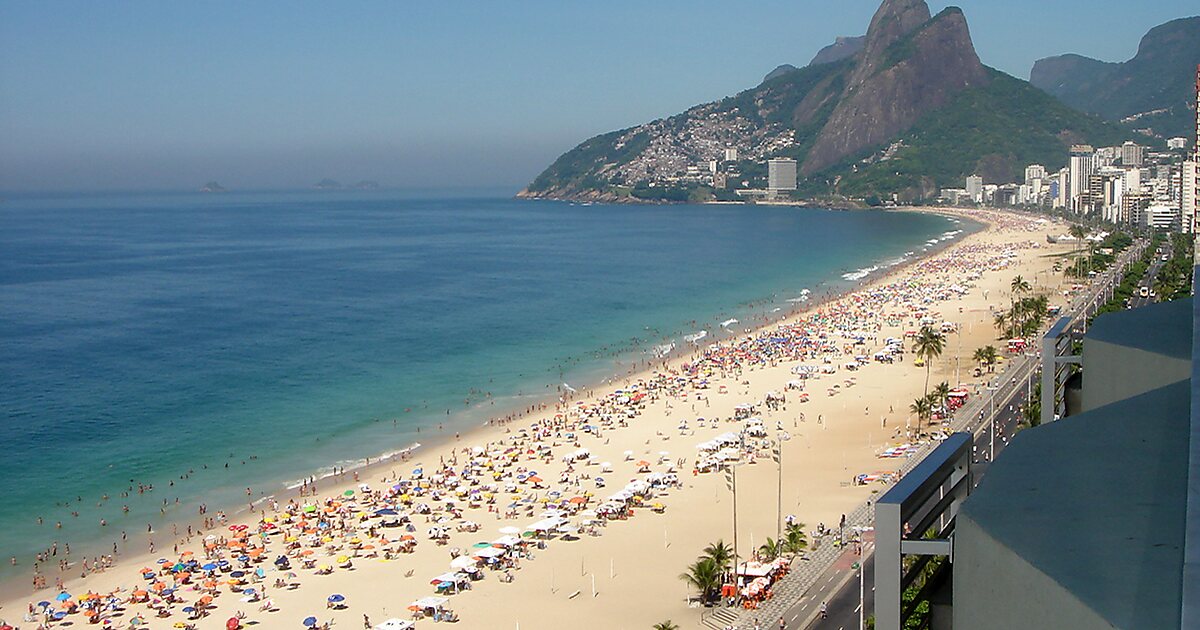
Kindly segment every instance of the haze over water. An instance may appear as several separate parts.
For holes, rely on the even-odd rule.
[[[680,206],[588,206],[491,198],[415,198],[394,193],[295,193],[11,199],[0,205],[0,413],[8,474],[0,475],[0,557],[22,557],[55,541],[111,544],[123,530],[144,550],[147,525],[194,517],[197,503],[245,505],[248,484],[255,498],[335,465],[391,451],[477,425],[488,417],[554,394],[558,383],[594,383],[669,342],[685,346],[684,336],[703,330],[718,338],[719,322],[738,317],[737,330],[811,290],[814,296],[845,286],[862,269],[891,262],[962,226],[934,215],[764,207]],[[138,495],[136,484],[153,484],[154,491]]]

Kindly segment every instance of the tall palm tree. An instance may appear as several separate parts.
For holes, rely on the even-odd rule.
[[[700,591],[702,602],[706,603],[714,599],[714,595],[718,593],[723,579],[722,570],[711,557],[701,557],[688,566],[686,573],[680,574],[679,578]]]
[[[984,356],[987,363],[989,372],[994,372],[994,366],[998,359],[998,352],[995,346],[989,345],[984,348]]]
[[[733,557],[733,550],[731,546],[723,542],[723,539],[709,545],[703,550],[704,556],[712,560],[723,574],[728,569]]]
[[[924,361],[927,373],[925,381],[925,394],[928,395],[928,384],[932,359],[940,356],[945,346],[945,339],[942,334],[930,326],[926,325],[921,328],[914,342],[913,349],[916,355]]]
[[[910,406],[910,410],[918,416],[918,427],[923,422],[930,413],[931,407],[928,396],[916,398]]]
[[[758,549],[759,555],[766,561],[774,560],[782,554],[782,546],[781,542],[768,537],[764,543]]]
[[[671,620],[669,618],[668,620],[654,624],[653,630],[679,630],[680,627]]]
[[[793,523],[787,527],[781,544],[783,553],[798,554],[809,545],[803,530],[804,525],[801,523]]]
[[[1010,302],[1010,312],[1015,306],[1016,300],[1018,296],[1031,290],[1030,284],[1021,275],[1017,275],[1010,284],[1011,293]]]
[[[1007,337],[1007,333],[1010,320],[1010,313],[1000,312],[994,316],[994,325],[998,330],[1000,335]]]
[[[950,392],[951,392],[951,388],[948,382],[944,381],[935,386],[932,395],[938,404],[944,407],[947,405]]]
[[[1082,269],[1081,265],[1082,259],[1081,253],[1083,248],[1084,241],[1089,231],[1087,227],[1081,224],[1073,224],[1069,231],[1070,235],[1076,239],[1076,257],[1075,271],[1077,276],[1081,275]]]
[[[977,362],[981,368],[985,366],[987,362],[987,353],[985,348],[981,347],[975,350],[973,356],[973,360]]]

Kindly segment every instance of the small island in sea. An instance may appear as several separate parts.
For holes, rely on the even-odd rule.
[[[227,192],[227,189],[222,186],[216,181],[209,181],[204,185],[200,188],[200,192],[207,193],[212,193]]]

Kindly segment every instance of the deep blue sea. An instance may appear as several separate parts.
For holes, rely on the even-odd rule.
[[[648,357],[653,348],[705,329],[717,339],[721,321],[737,317],[743,324],[793,306],[805,288],[816,296],[851,285],[856,272],[917,252],[948,231],[964,228],[943,217],[875,211],[852,212],[760,206],[615,206],[393,193],[314,192],[9,198],[0,203],[0,424],[4,444],[0,494],[0,575],[11,574],[7,557],[17,555],[27,571],[32,553],[54,541],[108,548],[124,529],[143,550],[147,526],[194,517],[198,505],[245,505],[248,484],[256,497],[321,470],[479,424],[489,416],[553,394],[560,383],[594,383]],[[154,491],[138,494],[138,484],[153,484]]]

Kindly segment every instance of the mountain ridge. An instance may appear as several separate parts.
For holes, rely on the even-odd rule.
[[[698,105],[676,115],[593,137],[562,155],[518,196],[616,201],[696,201],[737,198],[732,190],[766,186],[766,160],[778,157],[794,158],[800,167],[802,192],[816,196],[853,191],[867,193],[896,192],[881,186],[903,185],[904,196],[920,197],[939,186],[955,185],[981,165],[997,173],[1012,171],[1013,160],[1030,158],[1050,162],[1073,141],[1118,137],[1119,131],[1095,118],[1067,108],[1025,82],[984,66],[975,52],[964,12],[953,6],[931,16],[925,0],[884,0],[874,15],[858,51],[828,63],[778,68],[757,86],[720,100]],[[938,133],[949,134],[967,144],[968,152],[954,151],[958,162],[950,165],[925,149],[941,145]],[[874,176],[884,163],[924,168],[935,174],[903,173],[901,178]],[[972,133],[994,139],[1006,149],[986,160],[992,149],[972,140]],[[962,121],[975,111],[997,129],[972,129]],[[986,112],[986,97],[1005,101],[1001,112]],[[1043,124],[1030,102],[1054,112]],[[998,81],[1014,94],[999,94],[990,86]],[[1009,138],[1029,136],[1024,146]]]
[[[1168,21],[1152,28],[1141,38],[1136,54],[1124,62],[1107,62],[1072,53],[1039,59],[1030,71],[1030,83],[1051,94],[1072,107],[1113,120],[1128,119],[1140,128],[1147,128],[1161,135],[1188,135],[1194,111],[1192,96],[1192,77],[1200,58],[1200,15]]]

